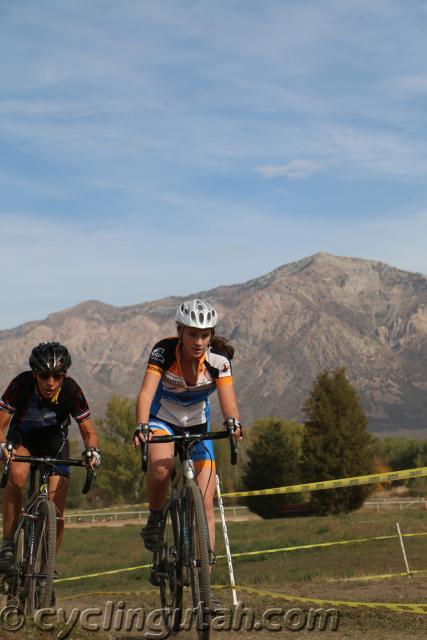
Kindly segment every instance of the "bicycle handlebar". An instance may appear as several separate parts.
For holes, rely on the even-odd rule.
[[[209,440],[223,439],[228,438],[230,442],[230,454],[231,464],[234,465],[237,463],[237,458],[238,448],[233,419],[226,420],[227,427],[226,430],[213,432],[198,433],[194,433],[187,431],[181,434],[165,435],[164,436],[154,435],[141,444],[142,471],[147,471],[147,445],[150,444],[185,441],[190,442]]]
[[[83,494],[87,494],[90,489],[93,480],[96,476],[95,470],[91,468],[87,469],[81,459],[59,459],[51,457],[21,456],[12,454],[5,464],[2,476],[0,482],[0,488],[4,488],[7,483],[10,471],[10,465],[12,461],[23,462],[30,464],[63,465],[69,466],[82,467],[86,468],[86,477],[82,492]]]

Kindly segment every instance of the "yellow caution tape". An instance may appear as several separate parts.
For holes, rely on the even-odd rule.
[[[342,606],[356,608],[362,607],[375,608],[385,608],[397,612],[427,615],[427,604],[370,602],[344,601],[339,600],[323,599],[304,597],[258,589],[245,586],[238,586],[235,588],[241,591],[275,599],[281,599],[292,602],[310,603],[324,605]],[[133,595],[143,593],[158,593],[157,589],[148,588],[136,591],[108,592],[89,592],[57,598],[57,601],[61,601],[92,596],[117,596],[122,597],[128,595]],[[231,585],[212,585],[212,589],[229,589]]]
[[[121,597],[129,595],[135,595],[143,593],[148,593],[159,594],[159,589],[153,587],[139,590],[129,591],[102,591],[86,592],[78,594],[74,594],[57,598],[56,597],[56,602],[61,601],[69,600],[73,599],[86,598],[90,596],[116,596]]]
[[[105,575],[111,575],[120,573],[125,572],[129,572],[134,571],[140,569],[149,568],[153,565],[151,563],[149,564],[141,565],[133,567],[126,568],[101,572],[98,573],[88,574],[81,576],[77,576],[59,579],[55,580],[55,584],[63,582],[67,582],[93,578]]]
[[[292,602],[311,603],[321,605],[328,605],[350,607],[354,608],[365,607],[376,609],[379,608],[385,608],[393,611],[405,613],[413,613],[427,615],[427,604],[422,603],[418,604],[374,602],[366,602],[348,601],[325,599],[321,599],[309,597],[304,597],[270,591],[243,586],[235,586],[237,590],[275,599],[281,599]]]
[[[303,484],[293,485],[268,489],[223,493],[221,497],[238,497],[285,494],[331,489],[335,489],[354,486],[387,482],[404,479],[409,479],[427,476],[427,467],[423,467],[413,469],[370,475],[361,476]]]
[[[347,578],[328,579],[327,582],[335,583],[340,582],[349,582],[366,581],[375,580],[390,579],[396,577],[407,577],[408,575],[423,574],[427,573],[427,569],[420,570],[410,570],[409,574],[406,572],[395,573],[363,576],[355,576]]]
[[[399,538],[396,534],[392,535],[380,536],[328,542],[318,543],[288,547],[231,553],[233,558],[239,557],[260,555],[283,552],[287,552],[313,548],[318,548],[327,547],[372,541],[385,540]],[[150,563],[148,564],[125,568],[71,577],[63,578],[55,580],[55,584],[93,578],[107,575],[111,575],[143,569],[149,568],[153,565]],[[403,533],[402,537],[426,536],[427,532]],[[216,555],[217,559],[222,559],[226,557],[225,555]]]
[[[385,540],[398,538],[397,534],[392,535],[380,536],[373,537],[359,538],[347,540],[326,542],[295,546],[270,549],[233,553],[231,554],[233,558],[245,556],[252,556],[273,553],[295,551],[304,549],[328,547],[338,545],[342,545],[372,541]],[[423,536],[427,535],[427,532],[420,532],[418,533],[402,534],[402,537],[407,536]],[[216,555],[217,559],[221,559],[227,557],[224,555]]]
[[[306,492],[318,490],[333,489],[366,484],[372,484],[427,476],[427,467],[417,468],[372,475],[359,476],[348,478],[340,479],[281,487],[241,492],[235,492],[221,493],[222,497],[238,497]],[[75,513],[71,512],[67,515],[74,517],[95,513],[101,515],[109,512],[104,508],[87,512]],[[135,505],[140,508],[149,506],[148,502]]]

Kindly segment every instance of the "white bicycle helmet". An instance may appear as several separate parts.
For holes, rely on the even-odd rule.
[[[193,300],[183,302],[178,308],[176,313],[175,320],[178,326],[186,327],[190,327],[202,329],[213,329],[217,323],[217,311],[208,303],[199,299],[195,299]]]

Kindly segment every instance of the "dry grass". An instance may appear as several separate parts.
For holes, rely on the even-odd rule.
[[[335,601],[383,603],[426,603],[427,575],[367,581],[340,582],[341,578],[403,572],[404,564],[397,537],[387,540],[366,542],[322,548],[235,558],[234,565],[237,584],[283,594],[290,599],[276,599],[263,595],[240,592],[240,598],[260,616],[269,607],[281,607],[284,614],[294,606],[306,611],[319,605],[303,604],[296,599],[302,597]],[[397,518],[403,532],[426,532],[427,513],[407,511],[400,513],[358,513],[346,516],[262,521],[235,522],[229,523],[229,535],[234,553],[323,542],[397,534],[395,524]],[[58,561],[58,568],[61,578],[135,566],[149,563],[150,555],[144,550],[139,534],[139,526],[127,525],[121,527],[71,528],[66,535]],[[256,639],[295,637],[359,639],[394,640],[411,636],[416,640],[425,638],[427,630],[427,616],[363,607],[352,608],[339,605],[339,631],[267,631],[237,631],[232,634],[237,638]],[[69,611],[74,607],[105,606],[109,600],[117,604],[121,599],[127,608],[142,607],[148,612],[159,606],[157,593],[149,590],[148,570],[144,569],[77,581],[56,583],[57,602]],[[405,538],[409,562],[412,569],[427,569],[426,552],[427,536]],[[28,626],[24,630],[10,634],[1,634],[5,638],[55,638],[59,630],[41,632]],[[123,637],[127,634],[86,631],[77,623],[69,637],[77,639]],[[226,561],[219,559],[213,573],[212,582],[218,585],[227,583]],[[218,528],[217,554],[223,553],[222,535]],[[231,602],[229,591],[220,593],[224,603]],[[224,638],[224,632],[213,631],[213,639]],[[127,635],[134,638],[149,637],[140,632]],[[195,636],[190,632],[181,632],[184,640]]]

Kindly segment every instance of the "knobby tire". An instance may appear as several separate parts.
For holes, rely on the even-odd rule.
[[[158,570],[161,606],[165,622],[169,629],[177,632],[180,628],[182,618],[183,596],[183,573],[182,556],[180,544],[180,528],[178,502],[173,501],[170,505],[166,512],[163,523],[163,545],[158,554]]]
[[[35,522],[32,544],[29,550],[28,571],[28,578],[29,584],[26,596],[26,613],[31,614],[38,609],[52,606],[51,605],[55,565],[56,551],[56,509],[54,503],[50,500],[43,500],[38,502],[37,509],[38,516]]]
[[[195,613],[198,640],[208,640],[210,636],[210,623],[211,619],[210,604],[210,551],[209,532],[201,492],[195,480],[189,482],[186,488],[186,501],[187,521],[189,537],[189,566],[193,605],[193,609]]]
[[[10,581],[10,587],[7,601],[9,605],[15,605],[21,612],[25,613],[26,594],[30,583],[26,580],[28,560],[28,554],[29,542],[31,535],[31,524],[21,517],[14,536],[14,562],[13,575]]]

